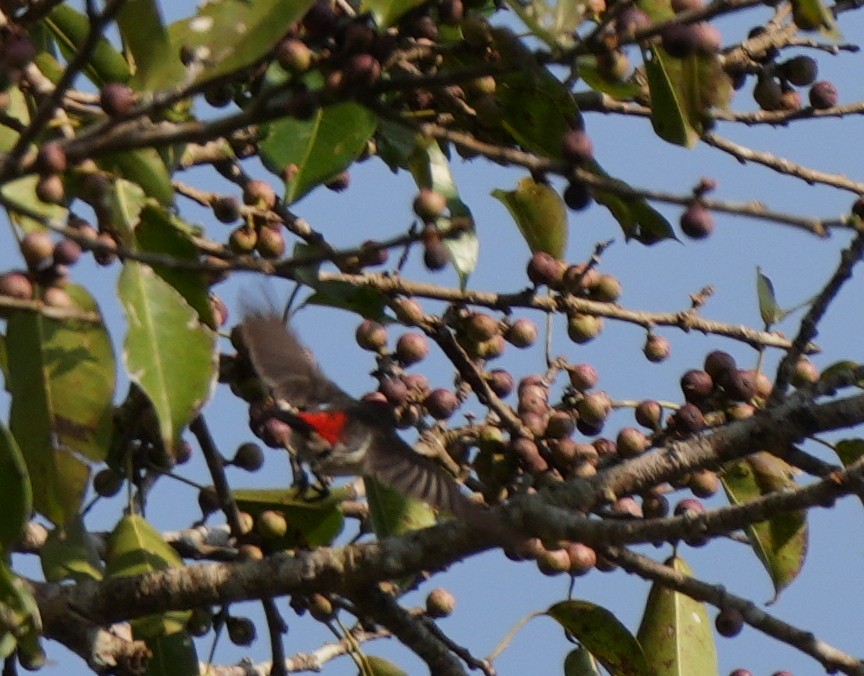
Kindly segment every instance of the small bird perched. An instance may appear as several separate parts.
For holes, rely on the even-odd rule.
[[[455,481],[428,458],[417,453],[397,433],[393,422],[380,405],[354,399],[323,374],[308,351],[273,309],[247,312],[241,323],[241,334],[256,373],[277,399],[290,405],[291,411],[279,410],[273,414],[291,426],[296,450],[301,460],[308,462],[313,472],[337,476],[370,476],[408,496],[422,501],[456,516],[470,520],[483,510],[464,495]]]

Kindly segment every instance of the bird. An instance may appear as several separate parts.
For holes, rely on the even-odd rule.
[[[332,476],[367,476],[393,488],[405,496],[419,500],[459,518],[476,521],[482,507],[467,497],[453,477],[443,471],[433,460],[416,452],[397,432],[392,416],[378,403],[357,400],[349,395],[325,375],[310,352],[274,308],[246,310],[241,320],[240,333],[254,370],[276,400],[288,405],[273,412],[274,416],[288,424],[292,430],[292,444],[300,460],[306,462],[314,473]]]

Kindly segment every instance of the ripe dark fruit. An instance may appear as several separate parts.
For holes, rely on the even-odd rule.
[[[66,265],[74,265],[80,258],[82,251],[81,246],[75,241],[68,239],[62,239],[55,245],[53,253],[53,259],[55,264]]]
[[[673,512],[675,516],[681,516],[688,513],[699,514],[704,512],[705,510],[703,503],[699,500],[692,498],[685,498],[677,503]]]
[[[697,498],[706,498],[715,494],[719,487],[719,479],[715,472],[708,470],[698,470],[691,475],[688,485],[690,489]]]
[[[365,320],[356,328],[355,337],[357,343],[362,349],[374,352],[378,352],[386,348],[387,342],[387,335],[386,328],[379,322],[372,320]]]
[[[593,158],[593,144],[587,133],[581,129],[575,129],[566,132],[562,140],[561,151],[564,159],[575,164],[583,164]]]
[[[671,8],[676,14],[691,10],[697,10],[704,7],[704,0],[671,0]]]
[[[791,88],[784,88],[781,96],[780,105],[780,110],[788,111],[792,112],[800,110],[802,107],[802,102],[801,95],[795,90]]]
[[[775,111],[780,109],[783,91],[779,83],[773,78],[764,76],[760,76],[758,79],[753,91],[753,98],[762,110],[769,111]]]
[[[208,87],[204,92],[204,99],[209,105],[215,108],[223,108],[231,104],[234,99],[234,88],[229,84],[219,84]]]
[[[50,264],[54,253],[54,243],[51,237],[47,232],[39,230],[35,230],[25,234],[20,243],[21,252],[29,268],[33,270],[40,270]]]
[[[428,355],[429,349],[428,341],[423,334],[416,332],[411,332],[401,335],[397,342],[395,352],[397,359],[405,366],[411,365],[421,361]]]
[[[447,419],[453,415],[459,406],[459,402],[457,397],[452,391],[441,388],[433,390],[424,401],[424,405],[431,416],[438,420],[443,420]]]
[[[661,31],[661,41],[663,47],[669,55],[675,58],[686,58],[696,53],[700,45],[698,32],[694,26],[689,24],[674,23],[667,26]]]
[[[438,238],[428,240],[425,244],[423,259],[425,267],[431,271],[437,271],[443,269],[451,259],[446,245]]]
[[[693,239],[703,239],[709,236],[714,230],[714,220],[712,212],[700,203],[693,203],[683,212],[680,221],[680,226],[683,233],[687,236]]]
[[[548,391],[544,387],[533,385],[519,389],[518,397],[518,411],[520,414],[528,412],[541,414],[545,415],[548,409]]]
[[[240,204],[236,197],[230,196],[223,196],[213,202],[212,207],[215,218],[222,223],[229,224],[236,222],[241,216]]]
[[[465,327],[466,334],[471,340],[479,342],[490,339],[499,334],[499,325],[497,320],[488,314],[477,312],[469,316],[466,322]]]
[[[380,393],[384,395],[387,403],[394,407],[402,406],[408,401],[409,395],[409,389],[401,378],[386,377],[381,380],[379,387]]]
[[[722,36],[717,28],[713,25],[707,22],[697,22],[691,25],[695,34],[696,46],[696,52],[704,56],[711,56],[717,54],[720,50],[722,46]]]
[[[464,5],[462,0],[443,0],[438,7],[439,18],[442,23],[449,25],[456,25],[461,22],[464,16]]]
[[[570,558],[565,548],[551,551],[545,550],[537,556],[536,563],[538,568],[542,574],[549,576],[559,575],[569,571],[570,567]]]
[[[513,453],[518,459],[522,467],[529,473],[541,473],[549,469],[545,459],[541,456],[537,445],[533,440],[521,437],[511,441],[510,448]]]
[[[65,188],[61,176],[55,174],[40,177],[35,188],[35,192],[38,198],[45,203],[54,204],[59,204],[64,200],[65,194]]]
[[[619,432],[616,439],[616,447],[619,454],[623,458],[631,458],[641,454],[649,447],[649,441],[645,434],[640,430],[632,427],[624,427]]]
[[[116,249],[117,243],[113,236],[107,232],[100,232],[96,238],[96,242],[100,247],[94,250],[94,257],[98,265],[103,266],[110,265],[117,257]]]
[[[452,593],[443,588],[436,588],[431,591],[426,599],[426,614],[435,619],[443,618],[452,614],[456,606],[456,600]]]
[[[643,515],[640,504],[633,498],[628,496],[617,499],[612,505],[612,510],[614,513],[641,519]]]
[[[583,344],[592,340],[598,336],[602,330],[603,326],[603,318],[591,315],[575,313],[568,316],[567,332],[570,339],[577,344]]]
[[[642,509],[644,518],[663,518],[667,516],[669,512],[669,502],[665,495],[655,493],[651,493],[643,497],[642,504]]]
[[[597,556],[594,549],[582,543],[575,542],[569,544],[565,549],[569,559],[570,565],[567,571],[574,576],[580,576],[589,572],[596,564],[597,560]]]
[[[336,613],[331,600],[326,596],[320,593],[316,593],[309,597],[308,605],[308,609],[311,616],[318,621],[326,623],[334,619]]]
[[[714,388],[714,383],[709,374],[704,371],[694,369],[686,372],[680,379],[680,384],[685,400],[691,403],[700,403],[710,396]]]
[[[288,38],[279,43],[276,48],[275,53],[276,58],[282,68],[291,73],[298,74],[306,72],[311,67],[313,54],[311,49],[302,41],[294,38]]]
[[[129,87],[120,83],[107,83],[103,87],[100,93],[100,104],[105,113],[111,117],[120,117],[128,115],[133,109],[135,105],[136,99],[134,91]]]
[[[247,646],[255,641],[257,633],[254,623],[249,618],[228,617],[225,624],[229,639],[234,644],[240,646]]]
[[[405,29],[406,33],[416,38],[423,38],[432,41],[437,40],[439,29],[434,19],[429,14],[418,14],[408,18]]]
[[[211,486],[200,489],[198,496],[198,503],[202,513],[205,517],[218,510],[220,506],[219,498],[215,488]]]
[[[599,381],[599,376],[595,368],[591,364],[583,363],[570,366],[567,370],[571,386],[578,391],[584,392],[595,387]]]
[[[17,271],[11,271],[0,275],[0,295],[23,300],[30,300],[33,298],[34,288],[31,280],[25,273]]]
[[[499,397],[505,397],[512,393],[514,386],[514,381],[512,376],[506,371],[502,369],[495,369],[488,374],[488,381],[490,389]]]
[[[825,81],[821,81],[813,84],[809,92],[809,97],[810,105],[815,109],[819,110],[832,108],[838,104],[839,98],[839,94],[837,89],[833,83]]]
[[[622,287],[620,281],[615,276],[607,274],[599,274],[595,282],[590,285],[587,291],[590,299],[602,302],[615,302],[620,298],[622,291]]]
[[[705,427],[706,422],[703,414],[697,406],[688,403],[680,407],[670,418],[670,426],[680,433],[685,435],[697,432],[701,430]]]
[[[95,492],[100,496],[106,498],[112,497],[118,493],[123,484],[124,477],[110,469],[106,468],[98,472],[93,479],[93,487]]]
[[[35,161],[35,165],[39,173],[43,175],[58,174],[62,173],[67,170],[68,164],[65,152],[57,142],[48,142],[40,148]]]
[[[251,442],[239,446],[232,461],[235,466],[249,472],[254,472],[258,470],[263,466],[264,460],[264,455],[263,451],[259,445]]]
[[[649,334],[643,347],[643,352],[647,359],[655,364],[663,361],[668,358],[671,350],[668,339],[656,334]]]
[[[244,187],[243,194],[243,200],[245,204],[268,210],[272,210],[276,204],[276,195],[274,190],[266,181],[254,179],[247,182]]]
[[[652,400],[644,400],[637,405],[634,412],[637,423],[649,429],[657,429],[660,425],[663,415],[663,409],[659,402]]]
[[[739,634],[743,628],[744,622],[743,615],[739,609],[732,607],[727,607],[722,609],[715,619],[715,627],[720,635],[726,637],[733,637]]]
[[[505,339],[511,344],[518,348],[523,349],[529,347],[535,343],[537,339],[537,328],[533,321],[523,318],[515,321],[506,332]]]
[[[4,42],[2,57],[7,64],[14,68],[23,68],[32,62],[37,53],[37,50],[32,40],[25,34],[6,34]]]
[[[413,203],[413,209],[416,215],[425,222],[433,222],[443,214],[447,207],[447,200],[443,195],[429,188],[421,188]]]
[[[569,413],[562,411],[555,411],[549,418],[546,425],[544,436],[550,439],[563,439],[570,436],[575,429],[575,422]]]
[[[565,189],[563,195],[564,201],[568,208],[575,211],[580,211],[588,207],[591,203],[592,199],[592,195],[589,188],[585,183],[578,181],[571,181]]]
[[[255,246],[256,251],[264,258],[277,258],[281,256],[285,253],[286,245],[284,236],[281,229],[266,226],[259,229],[257,242]]]
[[[780,64],[779,69],[782,76],[791,84],[797,86],[808,86],[815,82],[818,72],[818,66],[816,61],[812,57],[801,55],[792,58]]]
[[[363,88],[368,87],[376,83],[379,79],[381,75],[381,66],[378,60],[370,54],[353,54],[345,63],[343,69],[346,83],[353,88]]]
[[[533,254],[527,266],[527,274],[530,281],[536,286],[545,285],[553,289],[560,287],[565,268],[565,264],[544,251],[538,251]]]
[[[724,383],[724,388],[729,398],[735,401],[741,401],[746,402],[753,398],[757,394],[758,390],[756,379],[756,372],[752,370],[744,370],[738,369],[735,373],[730,375]]]
[[[325,187],[334,192],[342,192],[350,186],[350,175],[348,171],[343,171],[327,181]]]
[[[576,407],[580,420],[592,425],[602,425],[610,413],[612,407],[611,400],[607,394],[601,391],[588,394],[576,403]]]
[[[737,370],[737,366],[733,357],[724,351],[716,350],[711,352],[705,357],[703,370],[717,383],[722,385],[726,378],[731,375]]]

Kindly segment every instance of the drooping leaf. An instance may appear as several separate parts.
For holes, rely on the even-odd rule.
[[[118,280],[118,294],[129,326],[124,344],[124,360],[131,380],[143,390],[151,401],[158,416],[161,435],[166,448],[173,448],[179,440],[179,434],[198,412],[211,393],[217,370],[214,331],[200,322],[196,312],[179,293],[148,266],[127,260]]]
[[[493,190],[492,195],[504,204],[516,222],[532,253],[544,251],[559,259],[564,257],[567,244],[567,216],[565,204],[558,192],[546,184],[535,182],[530,176],[520,180],[516,189],[511,191]]]
[[[565,658],[563,668],[564,676],[602,676],[596,661],[587,649],[583,647],[579,647],[569,652]]]
[[[80,47],[85,44],[90,28],[89,20],[86,15],[80,12],[67,3],[62,3],[53,8],[44,21],[53,34],[62,54],[67,61],[74,57]],[[120,52],[105,37],[100,36],[82,72],[99,88],[108,82],[126,82],[131,78],[131,72],[127,63]]]
[[[315,0],[257,0],[251,3],[244,0],[222,0],[218,2],[203,3],[195,16],[172,24],[168,29],[174,54],[182,47],[200,56],[204,64],[193,76],[193,81],[200,83],[212,80],[254,64],[267,55],[285,34],[288,27],[304,15]]]
[[[757,293],[760,315],[766,327],[770,327],[783,318],[784,313],[777,303],[773,284],[769,277],[762,273],[761,268],[757,267]]]
[[[97,159],[97,164],[101,168],[116,174],[141,187],[146,195],[152,197],[165,206],[171,206],[174,202],[174,191],[168,171],[160,154],[153,148],[139,149],[107,154]]]
[[[125,47],[131,57],[134,68],[133,83],[136,89],[145,90],[161,89],[180,83],[185,68],[179,58],[179,51],[173,48],[168,32],[164,25],[158,3],[153,0],[127,0],[118,14],[117,21]]]
[[[142,517],[134,514],[122,518],[111,533],[108,539],[105,558],[106,563],[105,574],[106,578],[114,578],[135,576],[184,565],[178,553],[164,541],[158,531]],[[190,611],[172,611],[157,615],[150,616],[131,621],[135,637],[145,640],[184,631]]]
[[[45,579],[50,582],[69,580],[80,582],[87,580],[101,580],[103,576],[103,565],[93,540],[87,531],[82,518],[77,517],[64,526],[56,526],[49,534],[40,552],[40,560]]]
[[[780,513],[768,520],[749,526],[745,530],[751,546],[771,578],[775,591],[775,599],[797,576],[803,566],[808,546],[808,529],[805,510]],[[797,488],[790,465],[780,458],[766,452],[760,452],[734,462],[728,466],[721,480],[731,504],[743,504],[776,492]]]
[[[359,676],[407,676],[409,674],[388,660],[377,656],[363,656],[361,659],[361,664],[359,672]]]
[[[23,455],[10,431],[4,424],[0,423],[0,515],[0,546],[5,554],[9,554],[18,542],[31,515],[33,499],[29,476]]]
[[[448,229],[457,218],[463,223],[463,229],[458,235],[443,239],[451,260],[460,278],[460,284],[464,289],[469,276],[476,266],[479,250],[479,240],[475,232],[473,218],[468,207],[461,199],[450,169],[449,161],[437,143],[433,142],[423,146],[418,146],[409,161],[409,168],[419,188],[430,188],[446,198],[450,216],[439,218],[435,226],[440,230]]]
[[[401,534],[433,525],[436,520],[434,509],[426,503],[409,497],[367,475],[364,480],[369,507],[372,526],[376,535],[380,538]]]
[[[545,613],[558,622],[611,673],[617,676],[651,676],[647,661],[639,642],[611,612],[602,607],[587,601],[579,600],[569,600],[552,605]]]
[[[369,287],[359,287],[350,283],[336,280],[317,283],[314,285],[315,293],[305,300],[303,304],[324,306],[344,309],[358,314],[366,318],[387,323],[393,320],[385,312],[387,305],[387,297],[379,290]]]
[[[416,7],[424,3],[424,0],[363,0],[362,5],[362,10],[371,12],[375,19],[378,26],[383,29],[391,26],[397,22],[401,17]]]
[[[265,138],[261,143],[261,158],[267,168],[286,182],[284,199],[288,203],[294,203],[314,188],[343,171],[359,156],[374,133],[376,122],[376,116],[365,107],[355,103],[348,102],[320,108],[309,121],[286,117],[268,125]]]
[[[285,537],[268,542],[268,547],[275,550],[291,548],[299,545],[314,547],[330,545],[341,532],[344,526],[344,519],[338,505],[348,496],[348,489],[343,488],[332,488],[325,497],[312,490],[302,491],[296,488],[280,489],[237,489],[232,492],[240,510],[256,517],[266,510],[273,510],[283,514],[289,527]]]
[[[11,431],[20,446],[30,473],[35,509],[57,524],[63,524],[76,513],[86,488],[89,470],[82,457],[96,461],[104,459],[110,434],[112,403],[115,381],[115,363],[110,339],[103,325],[79,320],[53,320],[36,313],[16,313],[8,319],[7,348],[10,359],[10,390],[12,394]],[[76,285],[69,285],[66,289],[75,306],[83,311],[97,313],[97,306],[86,290]]]
[[[695,55],[683,59],[670,57],[661,46],[644,49],[644,61],[651,99],[651,119],[653,127],[658,136],[671,143],[693,148],[711,121],[711,108],[727,108],[732,93],[731,82],[715,56]]]
[[[704,604],[655,582],[651,588],[637,636],[654,676],[717,676],[718,670],[716,647],[714,641],[713,627]],[[679,573],[690,576],[693,572],[683,558],[673,555],[664,564]]]

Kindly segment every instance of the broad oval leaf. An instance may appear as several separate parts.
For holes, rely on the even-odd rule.
[[[267,55],[285,34],[289,26],[303,16],[315,0],[221,0],[201,4],[199,12],[193,17],[172,24],[169,29],[174,54],[178,54],[181,47],[198,54],[202,60],[197,71],[190,73],[190,79],[198,83],[212,80],[254,64]]]
[[[93,540],[87,531],[82,518],[79,516],[72,520],[65,526],[56,526],[49,534],[44,545],[39,552],[42,569],[47,581],[54,582],[69,580],[80,582],[87,580],[101,580],[103,576],[103,565]]]
[[[170,175],[160,154],[153,148],[138,149],[106,154],[98,159],[97,163],[101,168],[116,174],[141,187],[146,195],[152,197],[165,206],[171,206],[174,202],[174,192]]]
[[[373,530],[379,539],[393,535],[398,535],[433,525],[436,521],[435,510],[426,503],[409,497],[373,478],[366,476],[364,480]]]
[[[559,193],[547,184],[535,182],[532,177],[525,177],[519,181],[516,189],[512,191],[494,190],[491,195],[504,204],[516,222],[532,253],[543,251],[561,260],[565,255],[567,243],[567,216],[566,207]]]
[[[777,303],[774,287],[771,279],[764,274],[758,266],[757,268],[757,293],[760,315],[766,327],[770,327],[782,318],[784,314]]]
[[[364,656],[360,656],[360,663],[359,676],[407,676],[409,674],[388,660],[377,656]]]
[[[240,510],[249,514],[256,518],[265,510],[274,510],[283,514],[288,525],[288,529],[284,537],[266,542],[271,550],[292,548],[301,544],[310,547],[330,545],[341,532],[344,526],[344,519],[339,505],[348,495],[348,490],[342,487],[331,489],[325,497],[312,490],[302,491],[296,488],[282,489],[238,489],[231,492]]]
[[[609,610],[585,600],[571,600],[554,604],[545,613],[556,620],[614,676],[653,676],[640,643]]]
[[[752,548],[772,579],[775,591],[775,599],[797,576],[803,566],[808,546],[808,529],[805,510],[780,513],[769,520],[754,524],[745,529]],[[774,492],[797,488],[791,466],[779,457],[766,452],[760,452],[734,462],[726,468],[722,478],[722,483],[731,503],[736,504],[746,503]]]
[[[158,531],[142,517],[134,514],[122,518],[109,536],[105,556],[106,563],[105,574],[107,578],[129,577],[166,569],[166,568],[183,566],[183,561],[177,552],[164,541]],[[190,611],[172,611],[165,614],[137,619],[132,622],[133,630],[137,638],[150,639],[183,631]]]
[[[127,260],[118,280],[118,293],[128,324],[124,348],[124,361],[131,380],[143,390],[153,404],[158,417],[161,436],[166,448],[173,448],[178,441],[180,433],[198,412],[210,395],[217,372],[217,363],[215,333],[199,321],[197,313],[178,292],[148,266]]]
[[[43,21],[50,29],[64,57],[69,61],[86,41],[90,28],[89,20],[86,15],[73,8],[68,2],[55,6]],[[131,76],[131,72],[126,61],[118,50],[104,37],[100,37],[83,69],[86,76],[99,88],[107,82],[127,82]]]
[[[717,656],[712,624],[704,604],[655,582],[651,588],[637,636],[655,676],[718,676]],[[680,573],[690,576],[693,572],[683,558],[674,555],[666,561],[665,565]]]
[[[583,647],[578,647],[570,652],[565,658],[563,668],[564,676],[602,676],[596,661],[588,650]]]
[[[117,16],[117,22],[126,49],[131,56],[134,67],[133,83],[136,89],[151,90],[170,87],[180,82],[185,68],[179,57],[179,52],[173,48],[168,32],[164,26],[159,5],[155,0],[126,0]]]
[[[14,438],[6,426],[0,422],[0,515],[0,545],[7,556],[18,542],[31,515],[32,507],[32,492],[28,473],[24,458]]]
[[[86,489],[89,470],[84,458],[96,461],[105,459],[111,428],[112,401],[115,384],[115,363],[111,341],[102,323],[82,320],[54,320],[33,312],[19,312],[10,316],[7,332],[7,350],[9,358],[9,387],[12,397],[10,428],[22,451],[30,473],[35,509],[57,524],[63,524],[77,512]],[[94,300],[82,286],[70,285],[66,289],[76,308],[98,317],[98,310]]]
[[[320,108],[310,120],[304,120],[288,117],[268,125],[265,138],[261,143],[261,158],[267,168],[285,181],[285,201],[290,204],[296,202],[314,188],[348,168],[364,149],[375,131],[376,116],[365,107],[351,102]]]

